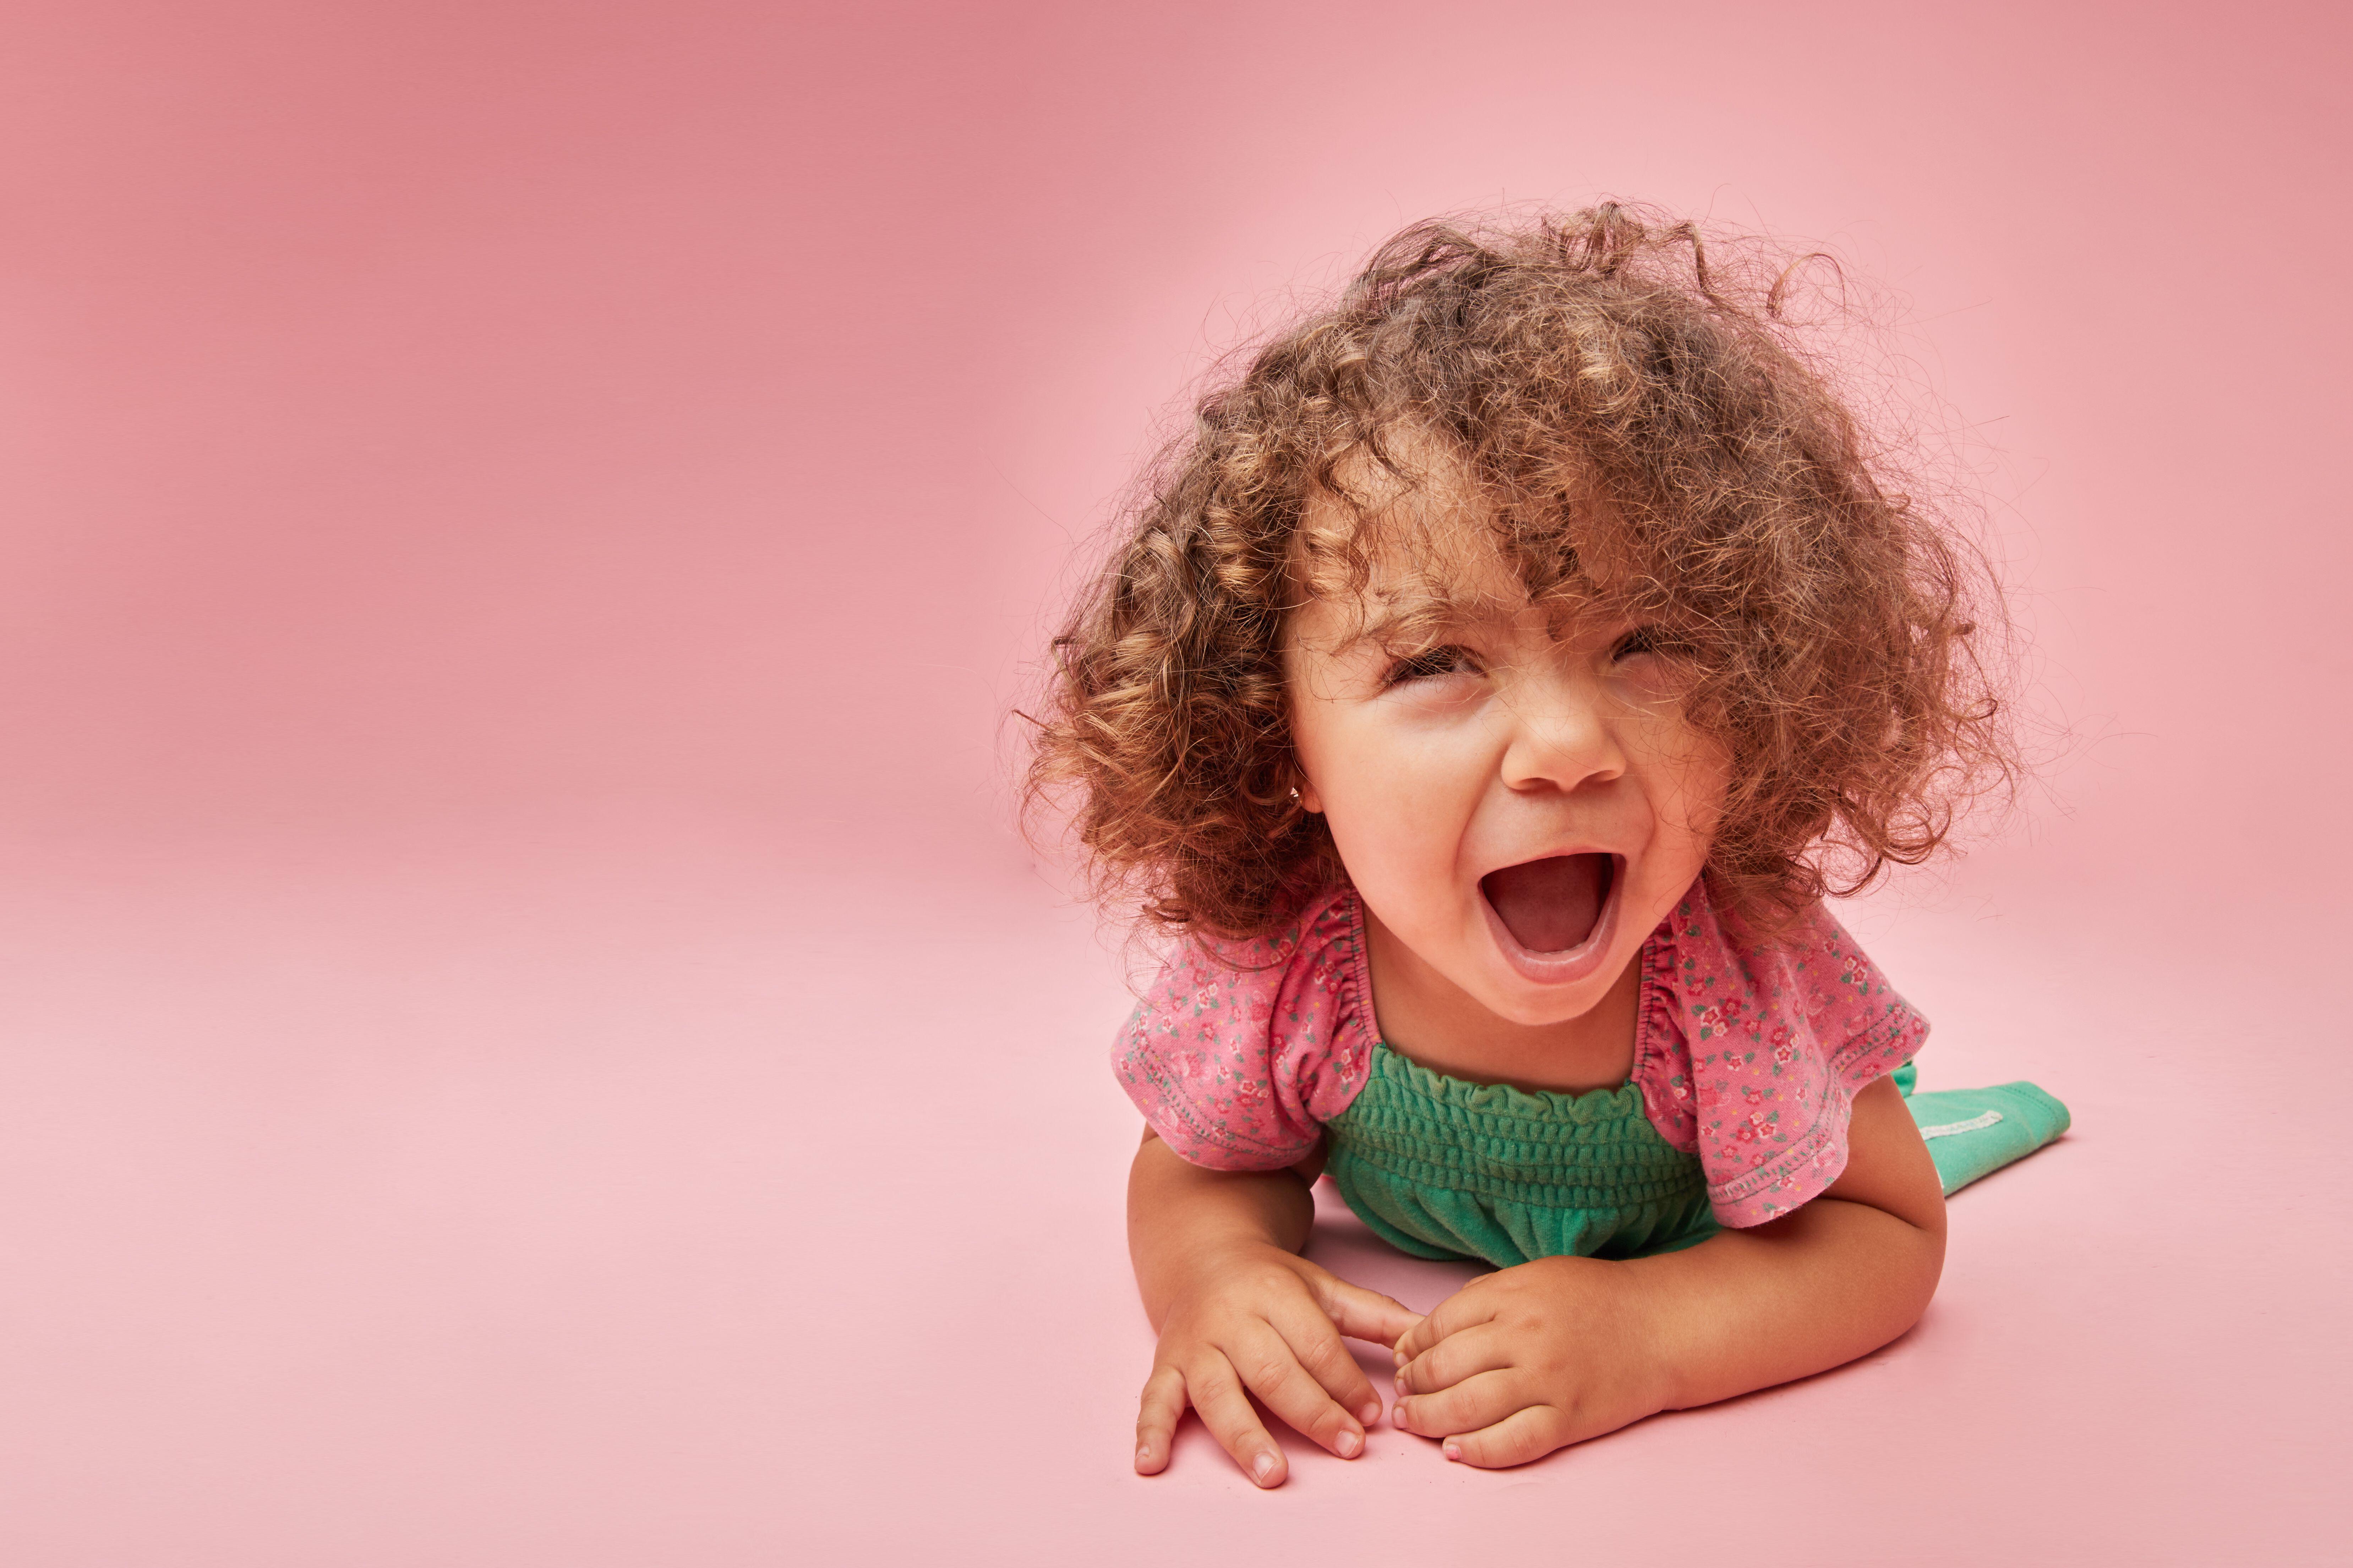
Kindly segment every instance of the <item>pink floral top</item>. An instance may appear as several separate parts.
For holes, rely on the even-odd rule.
[[[1928,1027],[1820,905],[1770,946],[1743,947],[1728,937],[1697,882],[1644,943],[1632,1081],[1639,1086],[1649,1121],[1669,1143],[1699,1158],[1716,1220],[1728,1226],[1751,1226],[1794,1209],[1826,1189],[1844,1169],[1852,1095],[1917,1052]],[[1334,889],[1312,900],[1291,926],[1275,936],[1227,944],[1188,940],[1171,957],[1115,1042],[1113,1062],[1124,1088],[1158,1135],[1185,1160],[1219,1170],[1273,1170],[1302,1161],[1365,1084],[1377,1037],[1361,906],[1353,889]]]

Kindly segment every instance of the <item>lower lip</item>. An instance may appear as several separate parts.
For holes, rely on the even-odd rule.
[[[1591,932],[1577,947],[1553,953],[1537,953],[1525,948],[1512,934],[1482,891],[1477,897],[1494,942],[1511,967],[1525,980],[1546,986],[1574,985],[1600,973],[1613,939],[1627,869],[1623,858],[1613,858],[1610,889]]]

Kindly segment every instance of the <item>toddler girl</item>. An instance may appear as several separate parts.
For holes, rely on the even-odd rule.
[[[1863,435],[1780,318],[1786,275],[1708,254],[1697,231],[1612,206],[1485,230],[1419,226],[1386,245],[1338,302],[1266,343],[1162,461],[1113,560],[1063,632],[1032,784],[1068,792],[1101,881],[1178,940],[1113,1050],[1117,1075],[1148,1122],[1128,1188],[1132,1256],[1159,1349],[1140,1405],[1135,1468],[1160,1470],[1187,1405],[1259,1485],[1280,1485],[1286,1465],[1248,1396],[1340,1457],[1355,1457],[1382,1405],[1340,1336],[1394,1346],[1397,1425],[1472,1465],[1510,1466],[1662,1411],[1710,1402],[1835,1366],[1894,1339],[1920,1316],[1941,1270],[1945,1193],[2058,1135],[2067,1113],[2033,1086],[1905,1098],[1926,1026],[1820,903],[1937,848],[1964,795],[2010,776],[2011,752],[1976,649],[2000,611],[1956,537],[1883,483]],[[1425,1318],[1302,1258],[1321,1173],[1372,1230],[1409,1254],[1493,1265]]]

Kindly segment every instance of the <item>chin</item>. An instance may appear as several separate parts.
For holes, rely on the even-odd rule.
[[[1476,999],[1491,1012],[1511,1023],[1530,1026],[1542,1026],[1564,1023],[1589,1012],[1605,998],[1617,976],[1614,973],[1606,979],[1557,989],[1548,988],[1533,994],[1519,985],[1503,993],[1488,987],[1473,993]]]

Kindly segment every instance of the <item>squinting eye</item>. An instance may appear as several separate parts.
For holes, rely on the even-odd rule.
[[[1658,637],[1655,628],[1645,626],[1635,629],[1622,637],[1612,651],[1612,659],[1621,659],[1658,651]]]
[[[1478,674],[1478,665],[1467,649],[1455,646],[1447,646],[1424,651],[1398,660],[1388,671],[1383,684],[1392,687],[1410,681],[1458,674]]]

